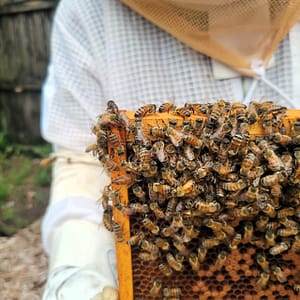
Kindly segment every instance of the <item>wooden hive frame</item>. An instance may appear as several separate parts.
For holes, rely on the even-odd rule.
[[[131,255],[131,247],[126,242],[130,237],[130,218],[114,208],[113,211],[114,221],[121,226],[123,233],[123,242],[116,242],[116,249],[119,285],[119,300],[129,300],[134,299],[134,285],[132,273],[133,269]],[[179,121],[183,119],[178,116],[170,115],[167,113],[158,113],[143,117],[143,126],[158,126],[158,124],[167,124],[171,120],[177,119]],[[300,118],[300,110],[288,110],[283,120],[283,122],[287,130],[287,135],[290,135],[291,125],[295,120]],[[120,191],[120,202],[126,206],[128,203],[128,193],[126,185],[116,185],[112,184],[112,188]],[[262,126],[258,122],[250,126],[249,131],[252,139],[253,138],[264,135]],[[122,143],[125,145],[127,141],[126,132],[122,131],[117,128],[113,128],[114,133],[120,136]],[[120,170],[111,172],[111,180],[125,173],[124,169],[120,167]],[[116,163],[120,164],[122,160],[126,160],[126,153],[119,156],[114,156],[113,158]],[[130,111],[124,111],[132,124],[134,121],[134,112]],[[112,148],[111,145],[108,145],[109,152]],[[190,116],[191,120],[196,117]]]

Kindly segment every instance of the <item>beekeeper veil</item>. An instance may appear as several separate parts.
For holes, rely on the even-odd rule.
[[[271,57],[277,46],[286,35],[292,26],[299,20],[300,12],[300,1],[296,0],[120,0],[125,4],[161,28],[192,48],[217,60],[222,62],[244,75],[254,77],[261,74]]]

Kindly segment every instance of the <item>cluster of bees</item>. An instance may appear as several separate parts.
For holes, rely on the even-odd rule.
[[[300,252],[300,234],[299,230],[300,208],[300,120],[295,120],[287,126],[284,121],[287,109],[272,102],[251,102],[248,107],[241,103],[232,103],[222,100],[212,103],[201,104],[189,103],[180,108],[171,102],[163,103],[160,107],[150,104],[140,107],[131,119],[119,109],[114,101],[108,101],[106,112],[100,115],[97,123],[92,129],[97,138],[96,144],[88,147],[88,151],[93,150],[108,171],[113,172],[123,169],[126,173],[113,179],[110,185],[105,187],[102,199],[104,209],[103,222],[107,229],[115,232],[117,242],[123,242],[122,228],[113,220],[113,208],[130,217],[131,224],[140,224],[138,231],[132,226],[130,239],[126,241],[138,255],[142,263],[157,263],[158,276],[153,282],[149,291],[150,297],[162,299],[180,299],[182,292],[180,287],[164,286],[164,278],[169,278],[186,270],[198,273],[211,250],[217,253],[214,263],[216,270],[223,270],[229,253],[246,244],[257,248],[256,263],[262,274],[257,278],[257,283],[261,288],[266,288],[270,279],[283,283],[287,281],[287,277],[280,266],[268,261],[267,257],[276,257],[288,251]],[[125,205],[120,200],[120,191],[113,187],[127,185],[129,203]],[[262,136],[252,137],[250,134],[252,126],[261,126]],[[127,158],[118,163],[115,158],[125,154]],[[295,293],[299,293],[299,283],[294,284]]]

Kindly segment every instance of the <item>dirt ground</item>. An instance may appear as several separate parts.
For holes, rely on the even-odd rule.
[[[5,159],[1,156],[0,163],[0,195],[2,195],[0,209],[0,300],[40,300],[46,280],[48,267],[48,260],[42,248],[41,242],[40,225],[42,216],[43,216],[48,203],[49,193],[49,175],[42,170],[40,164],[40,159],[17,155]],[[4,199],[4,191],[8,193]]]
[[[0,237],[0,299],[7,300],[37,300],[41,299],[42,292],[46,281],[48,264],[47,258],[41,246],[40,229],[40,220],[38,220],[29,226],[23,229],[18,230],[12,237]]]

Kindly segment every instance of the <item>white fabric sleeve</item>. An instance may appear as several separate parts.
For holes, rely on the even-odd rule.
[[[100,253],[106,251],[110,256],[110,260],[115,266],[115,259],[113,258],[114,246],[114,239],[111,233],[106,230],[102,224],[102,208],[98,200],[101,196],[105,185],[109,184],[110,180],[107,174],[96,158],[88,154],[76,152],[63,148],[58,148],[53,155],[56,159],[53,166],[53,177],[50,194],[50,202],[42,223],[42,238],[44,247],[50,258],[50,271],[53,269],[63,265],[71,265],[81,267],[101,265],[105,265],[105,261],[102,260]]]

